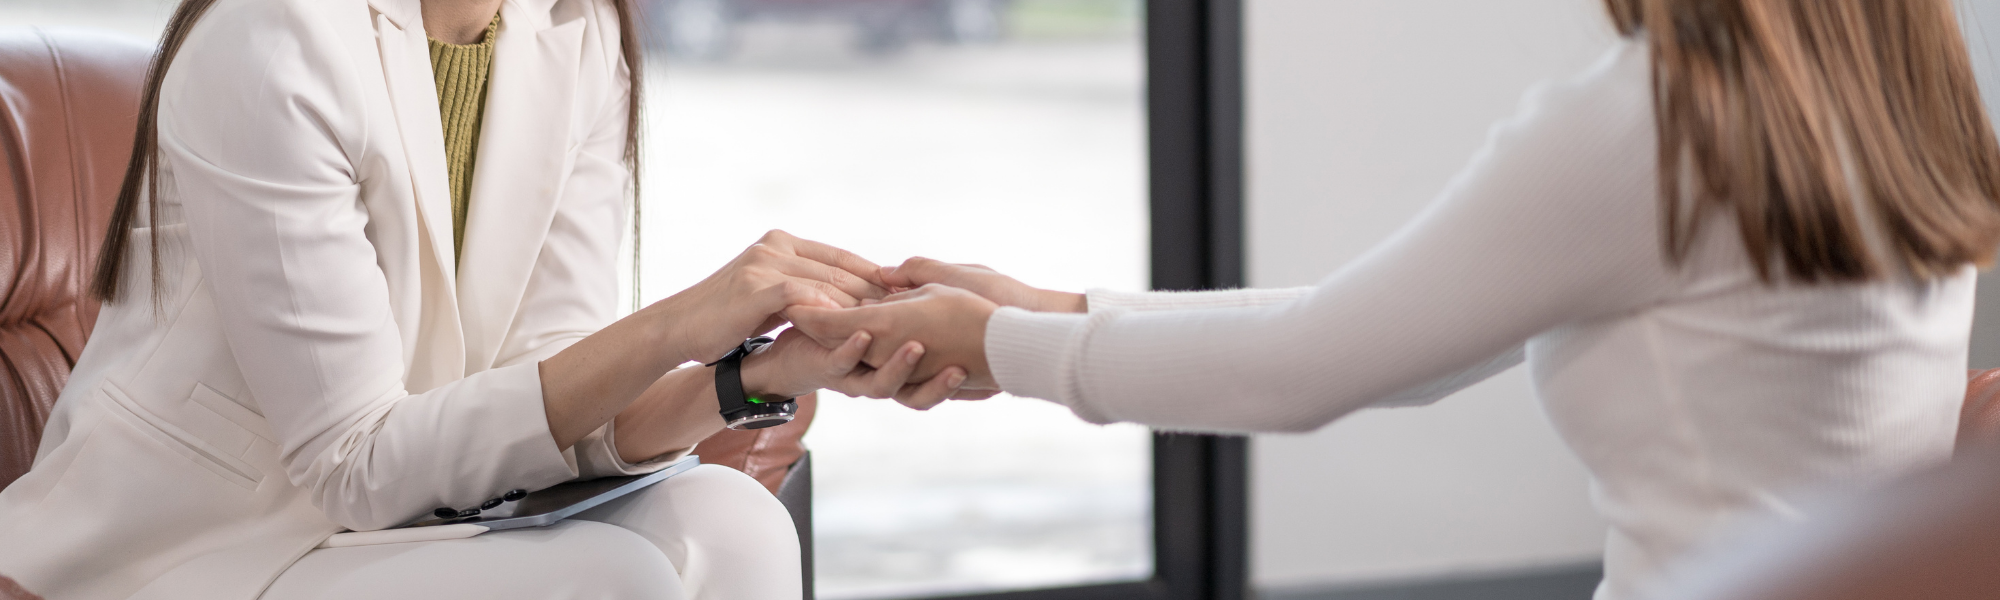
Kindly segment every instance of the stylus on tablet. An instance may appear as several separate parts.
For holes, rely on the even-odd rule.
[[[488,531],[547,526],[689,470],[701,464],[697,456],[688,456],[665,468],[649,474],[605,478],[564,483],[529,494],[502,513],[498,512],[462,518],[421,520],[401,527],[376,531],[336,533],[321,543],[318,548],[334,548],[380,544],[457,539],[471,537]]]

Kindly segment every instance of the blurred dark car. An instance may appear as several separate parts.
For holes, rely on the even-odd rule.
[[[641,0],[653,47],[677,57],[711,60],[725,58],[734,50],[739,24],[754,20],[834,20],[848,23],[857,30],[856,42],[863,51],[879,53],[893,52],[916,40],[932,39],[948,43],[975,43],[997,40],[1005,34],[1005,14],[1009,0]]]

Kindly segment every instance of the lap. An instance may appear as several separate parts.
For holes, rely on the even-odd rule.
[[[783,506],[753,479],[727,467],[704,465],[550,527],[491,532],[464,539],[313,550],[284,572],[262,596],[262,600],[325,600],[359,598],[438,600],[493,600],[497,598],[714,600],[748,598],[779,600],[800,598],[800,556],[796,532]]]
[[[679,599],[685,597],[675,567],[661,550],[641,536],[615,525],[572,519],[549,527],[493,532],[465,539],[313,550],[282,574],[262,596],[263,600],[305,600],[367,598],[412,598],[426,600],[493,600],[497,598],[600,599]]]
[[[801,597],[801,557],[797,532],[785,507],[763,486],[741,472],[717,465],[702,465],[687,472],[579,515],[575,518],[603,522],[632,531],[653,543],[679,568],[685,591],[695,600],[753,598],[761,600],[795,599]]]

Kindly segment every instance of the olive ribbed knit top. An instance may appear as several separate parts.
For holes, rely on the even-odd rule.
[[[451,190],[455,262],[462,252],[472,179],[494,53],[494,44],[500,20],[497,14],[480,42],[467,45],[453,45],[431,38],[429,45],[444,132],[447,168]]]

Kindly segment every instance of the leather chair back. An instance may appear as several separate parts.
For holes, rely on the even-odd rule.
[[[98,249],[132,149],[141,86],[152,48],[126,38],[78,31],[0,28],[0,206],[0,327],[0,489],[29,469],[51,407],[63,387],[95,321],[99,305],[86,294]]]

